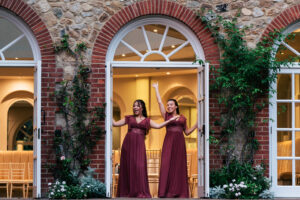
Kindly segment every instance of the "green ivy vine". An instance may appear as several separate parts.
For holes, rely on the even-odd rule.
[[[276,81],[277,73],[282,66],[288,66],[293,59],[281,61],[276,61],[275,54],[281,41],[287,36],[282,34],[280,30],[275,30],[258,42],[255,48],[248,47],[245,38],[246,33],[250,27],[241,27],[238,23],[238,15],[230,19],[226,19],[211,12],[209,12],[201,17],[206,26],[211,32],[221,50],[220,67],[211,66],[212,78],[213,76],[211,87],[212,93],[215,94],[221,109],[221,115],[220,119],[215,118],[214,125],[221,127],[221,134],[217,137],[211,136],[210,141],[215,145],[220,145],[222,154],[227,165],[233,160],[238,160],[245,162],[253,163],[253,157],[256,151],[259,147],[259,143],[256,137],[256,117],[258,113],[269,105],[269,97],[275,92],[270,89],[270,84]],[[238,145],[240,145],[239,151],[236,150]],[[237,156],[236,152],[242,152]],[[239,144],[242,140],[243,144]]]
[[[85,65],[82,53],[87,49],[86,45],[83,43],[78,43],[73,51],[71,48],[68,41],[68,35],[64,35],[61,40],[60,44],[54,47],[57,54],[64,52],[75,59],[75,68],[77,70],[73,80],[65,80],[61,82],[54,95],[56,102],[65,122],[65,126],[60,130],[55,130],[54,147],[56,155],[56,164],[51,167],[54,174],[54,178],[62,181],[66,181],[68,185],[74,185],[78,184],[78,177],[83,174],[87,170],[90,163],[89,155],[91,154],[97,142],[105,132],[100,125],[101,121],[105,118],[104,107],[96,107],[91,109],[88,107],[88,103],[90,96],[90,85],[88,81],[88,78],[91,71],[89,67]]]

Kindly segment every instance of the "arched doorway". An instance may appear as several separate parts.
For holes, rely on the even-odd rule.
[[[176,20],[163,16],[153,16],[136,19],[124,26],[111,41],[106,58],[106,88],[107,116],[111,116],[113,112],[113,105],[112,101],[115,93],[123,99],[127,111],[124,115],[131,114],[132,101],[139,98],[144,100],[152,119],[157,120],[161,120],[158,114],[157,105],[151,86],[155,81],[159,81],[162,88],[162,95],[179,86],[187,88],[192,88],[192,92],[194,96],[194,101],[197,112],[194,113],[198,118],[200,126],[208,122],[208,65],[204,66],[193,63],[196,58],[205,60],[204,53],[199,41],[192,31],[182,23]],[[204,164],[203,159],[205,151],[205,160],[208,159],[208,140],[201,134],[197,134],[196,144],[197,148],[195,161],[196,173],[190,176],[194,189],[198,184],[198,194],[196,193],[193,197],[204,196],[204,185],[207,184],[205,195],[208,195],[208,160],[207,160],[206,173],[204,173]],[[115,184],[112,180],[112,174],[113,172],[111,160],[106,158],[106,180],[107,196],[112,196],[111,191]],[[161,139],[156,139],[151,137],[151,130],[145,141],[147,150],[161,150],[163,135]],[[112,135],[106,137],[106,157],[110,158],[112,154]],[[106,129],[109,133],[111,129],[111,119],[107,119],[106,124]],[[176,94],[178,99],[184,101],[185,93],[181,94]],[[208,124],[205,128],[208,132]],[[126,134],[126,130],[122,133],[121,134]],[[155,188],[153,194],[155,197]],[[208,138],[208,134],[204,135]],[[204,151],[204,143],[206,143]]]
[[[40,197],[41,193],[41,155],[40,130],[41,94],[40,90],[41,84],[41,56],[38,43],[29,27],[21,20],[9,11],[1,8],[0,13],[0,69],[1,73],[0,78],[1,85],[0,103],[1,114],[7,118],[10,106],[15,102],[20,102],[15,105],[20,106],[24,104],[24,100],[32,103],[32,114],[31,112],[32,132],[33,136],[26,132],[27,136],[25,136],[33,141],[28,141],[27,146],[32,142],[33,150],[32,160],[33,182],[33,196]],[[6,141],[0,147],[2,151],[8,151],[7,143],[7,129],[1,129],[0,135],[6,139],[1,141]],[[7,127],[7,120],[3,120],[0,127]],[[30,123],[29,119],[25,122],[25,120],[23,126],[29,125],[26,122]],[[10,144],[9,149],[13,149],[13,144]],[[18,139],[26,137],[20,135]],[[19,127],[19,131],[25,131]],[[25,166],[25,171],[28,170]]]

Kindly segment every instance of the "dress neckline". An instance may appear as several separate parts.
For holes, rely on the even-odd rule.
[[[142,120],[139,122],[137,122],[137,120],[135,116],[132,116],[135,118],[135,122],[138,124],[139,124],[145,120],[146,118],[146,117]]]

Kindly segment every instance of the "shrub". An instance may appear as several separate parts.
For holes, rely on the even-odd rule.
[[[105,197],[106,195],[106,189],[105,184],[93,178],[94,173],[94,169],[93,169],[89,167],[87,173],[85,174],[87,175],[80,178],[81,188],[84,188],[87,192],[87,197],[90,198],[98,198]]]
[[[263,165],[258,165],[254,167],[247,163],[241,163],[235,160],[228,165],[218,170],[211,171],[210,176],[210,181],[212,189],[211,193],[213,198],[232,198],[249,199],[262,198],[268,196],[267,192],[270,187],[270,180],[264,176],[265,169]],[[269,197],[272,196],[269,191]]]

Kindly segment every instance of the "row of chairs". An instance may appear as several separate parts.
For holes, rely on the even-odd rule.
[[[6,189],[7,198],[12,198],[12,194],[14,190],[19,189],[17,190],[22,190],[23,198],[28,198],[28,194],[30,188],[31,190],[33,186],[33,164],[31,163],[26,163],[29,165],[27,166],[28,174],[26,178],[25,175],[25,170],[26,164],[24,163],[0,163],[0,188],[5,189]]]
[[[150,192],[153,197],[157,197],[157,185],[159,181],[160,168],[161,156],[161,150],[146,150],[147,162],[148,181],[150,186]],[[191,172],[191,164],[192,158],[191,154],[187,154],[187,170],[190,189],[191,197],[193,196],[194,189],[197,184],[196,179],[197,175],[192,175]],[[112,190],[113,197],[115,197],[118,183],[118,173],[116,170],[116,166],[120,166],[119,165],[116,160],[115,155],[111,155],[113,156],[113,179]],[[151,187],[151,184],[155,186],[155,187]],[[118,153],[120,154],[119,150]]]

